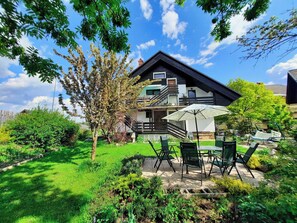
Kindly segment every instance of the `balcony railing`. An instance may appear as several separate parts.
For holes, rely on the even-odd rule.
[[[179,105],[183,105],[198,104],[208,104],[212,105],[215,104],[214,98],[213,96],[209,96],[207,97],[203,97],[187,98],[179,98]]]

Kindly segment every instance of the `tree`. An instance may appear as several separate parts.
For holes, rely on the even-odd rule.
[[[284,56],[291,52],[295,51],[297,48],[297,11],[294,9],[290,11],[289,18],[281,20],[274,16],[272,17],[261,25],[257,25],[248,30],[247,34],[237,39],[239,40],[240,46],[247,48],[243,51],[248,54],[243,59],[248,59],[252,58],[259,59],[268,56],[272,52],[277,50],[286,44],[288,44],[288,48],[281,54]]]
[[[77,55],[70,49],[68,57],[55,51],[56,54],[64,58],[71,64],[67,73],[63,71],[59,79],[67,94],[73,109],[69,110],[60,94],[59,101],[63,108],[68,114],[85,118],[89,125],[92,132],[93,140],[91,159],[95,159],[98,135],[98,130],[102,128],[107,134],[113,131],[116,125],[120,120],[120,116],[127,113],[132,108],[136,107],[137,99],[144,86],[151,83],[147,81],[138,83],[139,77],[129,77],[131,70],[130,65],[131,61],[127,62],[128,55],[127,53],[120,59],[118,59],[115,52],[111,51],[106,52],[101,56],[99,48],[91,45],[90,61],[87,60],[81,48],[76,47]],[[77,110],[79,106],[83,114],[79,115]]]
[[[267,89],[264,84],[258,84],[250,82],[240,79],[232,80],[227,84],[230,88],[241,94],[241,97],[235,101],[230,105],[228,107],[233,114],[230,118],[229,122],[232,123],[235,128],[241,128],[242,133],[248,133],[249,129],[252,125],[252,122],[259,121],[267,121],[271,123],[276,123],[284,128],[290,126],[292,123],[292,117],[284,100],[284,99],[274,95],[272,91]]]
[[[231,35],[230,25],[230,21],[231,17],[240,14],[244,9],[244,17],[247,21],[251,21],[257,18],[267,10],[269,6],[270,0],[196,0],[196,5],[201,8],[205,12],[215,16],[214,17],[211,22],[215,25],[211,33],[211,35],[215,37],[215,40],[220,41],[227,37]],[[176,4],[183,5],[186,0],[176,0]]]
[[[59,75],[59,66],[50,59],[47,59],[40,56],[37,49],[33,47],[26,48],[20,45],[20,38],[25,35],[39,39],[44,38],[51,37],[59,47],[76,47],[77,32],[81,34],[83,38],[94,42],[98,36],[104,47],[109,50],[113,50],[117,52],[129,50],[127,34],[122,28],[130,27],[129,12],[123,5],[121,0],[104,0],[100,1],[94,0],[71,0],[72,8],[78,13],[77,19],[81,19],[80,25],[71,29],[73,26],[68,19],[66,11],[66,7],[62,0],[8,0],[0,2],[0,32],[0,56],[6,57],[12,59],[18,58],[19,62],[25,69],[30,76],[38,75],[42,81],[52,82],[53,78]]]

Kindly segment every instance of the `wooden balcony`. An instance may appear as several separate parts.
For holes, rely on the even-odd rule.
[[[214,105],[215,103],[214,97],[212,96],[208,96],[210,97],[203,97],[187,98],[179,98],[179,105],[183,105],[200,104],[205,104]]]

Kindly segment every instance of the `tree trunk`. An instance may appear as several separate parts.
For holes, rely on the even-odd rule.
[[[91,159],[92,160],[94,161],[96,156],[96,151],[98,136],[98,128],[94,128],[93,133],[93,142],[92,146]]]

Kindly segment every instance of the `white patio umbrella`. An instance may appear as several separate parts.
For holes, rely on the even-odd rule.
[[[171,114],[167,116],[163,117],[163,119],[178,121],[191,120],[195,119],[196,130],[198,143],[198,146],[200,146],[198,128],[198,124],[197,120],[201,119],[205,119],[214,117],[226,114],[229,114],[230,112],[226,107],[222,106],[215,105],[199,104],[193,104],[191,105],[186,107]]]

